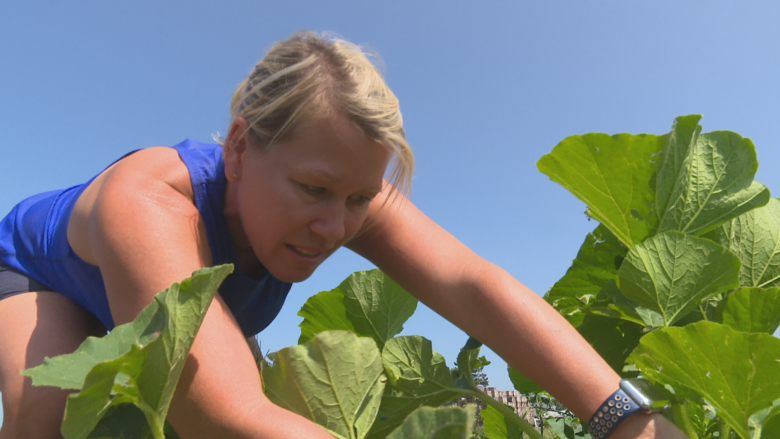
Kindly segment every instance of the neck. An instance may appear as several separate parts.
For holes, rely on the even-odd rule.
[[[225,203],[223,209],[223,215],[235,252],[237,260],[236,261],[238,267],[243,273],[251,278],[260,278],[265,274],[266,270],[257,258],[245,233],[237,206],[237,185],[228,181],[226,185]]]

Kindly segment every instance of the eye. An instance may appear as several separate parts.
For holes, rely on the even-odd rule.
[[[319,196],[323,195],[326,191],[326,188],[318,186],[310,185],[302,183],[298,183],[300,187],[303,191],[309,195],[314,196]]]
[[[368,204],[372,201],[374,197],[365,196],[361,195],[356,195],[352,197],[350,197],[351,202],[355,205],[359,206],[363,206]]]

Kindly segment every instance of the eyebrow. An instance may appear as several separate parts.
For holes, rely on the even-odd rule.
[[[338,184],[342,181],[329,173],[325,171],[317,169],[308,169],[303,171],[310,175],[324,179],[333,184]],[[379,194],[382,190],[382,185],[378,186],[370,186],[363,189]]]
[[[306,173],[326,180],[332,183],[337,184],[341,182],[339,179],[327,172],[317,169],[309,169],[305,171]]]

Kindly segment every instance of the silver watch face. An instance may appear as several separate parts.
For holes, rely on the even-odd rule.
[[[671,404],[670,398],[668,394],[653,385],[648,381],[641,379],[625,379],[620,382],[620,387],[645,410],[656,411],[662,410]]]

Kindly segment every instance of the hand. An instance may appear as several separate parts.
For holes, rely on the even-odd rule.
[[[636,412],[623,421],[610,437],[609,439],[690,439],[681,431],[674,424],[658,413],[649,414],[642,412]]]

